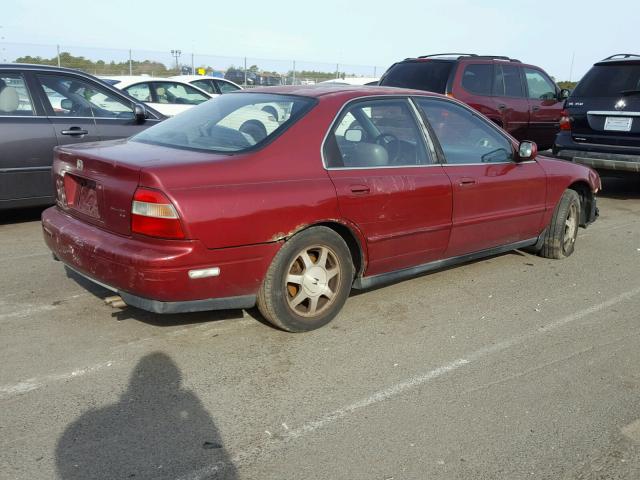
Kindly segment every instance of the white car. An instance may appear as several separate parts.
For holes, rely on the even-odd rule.
[[[198,75],[182,75],[170,77],[171,79],[180,81],[191,84],[207,92],[210,96],[214,97],[226,93],[242,90],[242,87],[231,81],[221,78]]]
[[[188,83],[172,79],[137,76],[127,77],[102,77],[103,80],[124,91],[136,99],[149,105],[166,116],[173,116],[206,101],[211,100],[214,96]],[[273,131],[289,117],[283,114],[282,119],[276,119],[267,108],[274,104],[270,102],[253,104],[237,110],[219,122],[219,125],[239,131],[244,134],[249,136],[257,143]],[[260,112],[254,112],[256,108]]]
[[[351,85],[355,86],[376,85],[378,84],[379,78],[377,77],[346,77],[344,78],[340,78],[322,81],[319,85],[324,85],[328,84],[333,85]]]
[[[172,79],[141,76],[114,76],[112,77],[100,77],[105,81],[126,92],[137,100],[145,103],[166,116],[174,116],[194,106],[204,102],[212,98],[208,93],[190,84]]]
[[[242,90],[241,86],[229,80],[212,77],[196,75],[182,75],[180,76],[174,76],[170,78],[191,84],[207,92],[212,97],[216,97],[222,94]],[[275,103],[263,105],[262,109],[273,116],[280,123],[284,122],[288,116],[288,111],[281,104]]]

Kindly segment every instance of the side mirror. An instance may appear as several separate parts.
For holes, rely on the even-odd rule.
[[[146,110],[144,106],[140,104],[135,104],[134,109],[134,116],[136,123],[141,124],[145,122],[147,117],[146,116]]]
[[[348,129],[345,133],[344,137],[346,141],[353,142],[359,142],[361,141],[363,136],[362,134],[362,130],[354,129]]]
[[[566,89],[561,89],[560,92],[559,96],[559,100],[565,100],[570,97],[571,91],[567,89]]]
[[[518,161],[523,161],[534,160],[536,157],[538,152],[537,143],[530,141],[523,141],[519,144],[518,155]]]
[[[62,99],[60,103],[60,107],[64,110],[69,110],[69,111],[73,109],[73,103],[71,100],[64,98],[66,99]]]

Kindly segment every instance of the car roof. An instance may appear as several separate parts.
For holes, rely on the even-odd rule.
[[[236,86],[242,89],[242,87],[234,82],[224,78],[202,75],[180,75],[176,76],[172,76],[168,78],[183,81],[189,83],[196,80],[213,80],[222,81]]]
[[[640,55],[636,54],[614,54],[600,61],[595,63],[595,65],[601,65],[624,64],[640,64]]]
[[[372,86],[342,85],[338,84],[318,84],[314,85],[277,86],[269,87],[257,87],[232,94],[240,94],[263,93],[294,95],[315,98],[326,96],[337,96],[347,98],[352,98],[374,96],[424,96],[443,97],[443,95],[425,91],[394,87]]]
[[[33,70],[52,71],[59,72],[63,72],[81,74],[87,75],[95,78],[95,76],[77,69],[47,65],[38,64],[18,63],[0,63],[0,69]]]

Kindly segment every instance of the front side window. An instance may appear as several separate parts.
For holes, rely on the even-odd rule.
[[[152,102],[152,99],[150,87],[148,83],[139,83],[141,84],[136,84],[128,87],[124,89],[126,92],[137,100],[143,102]]]
[[[325,160],[328,168],[368,168],[413,166],[433,163],[425,147],[421,132],[407,100],[402,99],[356,102],[343,112],[334,126],[325,144]]]
[[[525,96],[520,74],[520,68],[512,65],[502,65],[496,64],[494,71],[495,78],[494,81],[494,95],[505,97],[514,97],[521,98]]]
[[[249,150],[274,138],[290,125],[305,114],[316,103],[313,99],[302,97],[272,94],[241,93],[224,95],[212,102],[206,102],[158,124],[134,136],[131,140],[177,148],[210,151],[223,153]],[[281,121],[276,121],[271,114],[263,110],[264,106],[278,104],[287,113]]]
[[[556,87],[554,83],[539,71],[534,69],[524,68],[524,71],[528,89],[529,98],[540,100],[550,100],[556,98]]]
[[[204,79],[200,80],[196,80],[192,82],[191,83],[197,87],[211,94],[216,94],[218,93],[215,88],[213,84],[212,80],[207,79]]]
[[[492,89],[493,65],[489,64],[470,64],[465,67],[462,80],[462,87],[469,92],[474,94],[487,96],[491,95]]]
[[[416,100],[433,129],[445,156],[447,164],[468,164],[501,163],[512,161],[514,153],[511,142],[485,121],[479,118],[469,110],[450,101],[437,100],[420,98]]]
[[[129,102],[120,98],[113,93],[97,85],[79,78],[70,76],[41,74],[37,77],[43,88],[46,96],[53,111],[56,116],[77,117],[116,118],[130,119],[134,116],[132,107]]]
[[[0,73],[0,116],[29,116],[33,115],[33,108],[30,96],[23,77],[19,74],[9,73]]]
[[[227,82],[219,80],[215,80],[215,82],[220,91],[220,93],[227,93],[236,91],[240,90],[240,88],[229,82]]]
[[[156,97],[154,101],[161,104],[174,104],[197,105],[210,99],[210,98],[193,87],[183,84],[171,82],[154,82],[153,85],[155,89]]]

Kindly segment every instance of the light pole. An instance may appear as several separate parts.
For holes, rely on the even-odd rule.
[[[178,74],[180,73],[179,70],[179,57],[181,56],[182,52],[181,50],[177,49],[172,49],[171,52],[172,55],[175,59],[176,70]]]

